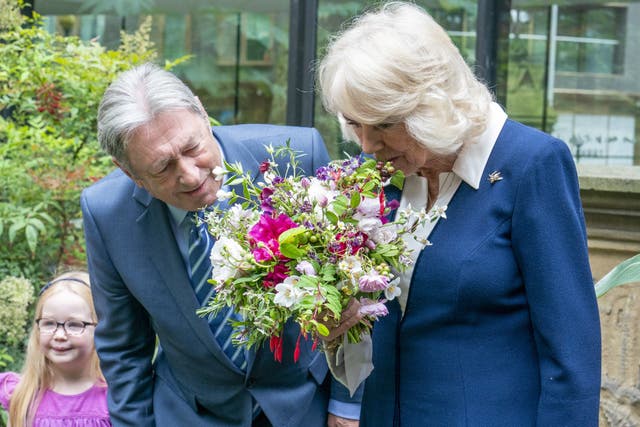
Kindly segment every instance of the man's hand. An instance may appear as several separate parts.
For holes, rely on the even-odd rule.
[[[333,414],[328,414],[328,418],[327,425],[329,427],[359,427],[359,420],[348,419],[339,417]]]
[[[333,328],[328,325],[330,332],[328,336],[320,336],[326,342],[330,342],[341,336],[343,334],[349,329],[361,321],[362,316],[359,312],[360,304],[356,299],[352,298],[343,312],[341,313],[340,324]]]

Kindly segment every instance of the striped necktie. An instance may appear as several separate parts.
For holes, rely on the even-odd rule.
[[[191,271],[191,283],[200,304],[203,307],[214,293],[214,288],[207,281],[211,276],[211,269],[210,254],[214,241],[207,231],[206,224],[202,221],[204,216],[203,210],[188,214],[191,220],[188,254]],[[210,315],[208,322],[215,338],[227,356],[243,371],[246,367],[246,363],[243,348],[232,346],[231,337],[233,330],[228,320],[236,318],[232,308],[225,308],[216,315]],[[195,221],[196,214],[200,218],[199,225]]]

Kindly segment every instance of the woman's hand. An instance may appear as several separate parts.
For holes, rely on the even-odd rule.
[[[341,314],[340,323],[336,325],[331,325],[325,324],[330,332],[328,336],[320,336],[327,343],[331,342],[340,337],[352,327],[360,322],[363,316],[359,313],[360,304],[356,299],[352,298]]]
[[[339,417],[332,414],[328,414],[327,427],[359,427],[359,420],[356,420]]]

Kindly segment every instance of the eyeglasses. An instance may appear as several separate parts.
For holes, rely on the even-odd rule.
[[[55,319],[41,318],[36,320],[36,323],[39,329],[40,333],[48,335],[53,335],[61,325],[66,334],[76,336],[84,333],[86,326],[94,326],[98,323],[80,321],[78,320],[68,320],[64,322],[57,322]]]

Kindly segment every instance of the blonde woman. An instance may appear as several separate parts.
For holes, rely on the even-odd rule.
[[[54,427],[58,426],[81,425],[87,427],[101,427],[110,426],[106,400],[107,387],[100,370],[93,339],[97,318],[92,301],[88,273],[73,271],[60,275],[43,287],[36,307],[34,324],[29,339],[24,367],[20,375],[10,372],[0,374],[0,403],[9,413],[9,423],[10,427],[43,426]]]
[[[387,304],[390,313],[375,324],[372,337],[374,370],[365,382],[360,427],[423,426],[472,427],[598,426],[600,383],[600,333],[599,316],[589,262],[586,232],[575,165],[566,142],[512,120],[492,98],[488,89],[476,79],[448,35],[425,10],[409,2],[390,2],[359,17],[331,42],[319,67],[319,82],[325,107],[343,120],[346,133],[353,134],[364,152],[383,162],[390,162],[407,175],[400,199],[400,206],[420,210],[446,206],[446,218],[416,230],[431,246],[408,241],[415,250],[413,270],[404,272],[398,284],[402,294]]]

